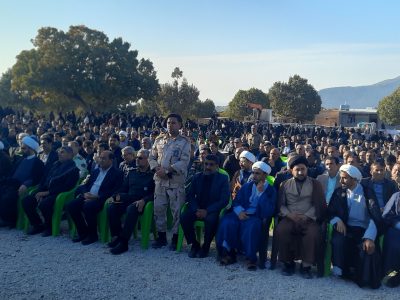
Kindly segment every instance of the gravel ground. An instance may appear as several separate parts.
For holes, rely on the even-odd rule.
[[[166,250],[142,250],[138,240],[132,241],[128,252],[116,257],[110,254],[106,246],[100,243],[84,246],[72,243],[69,237],[65,235],[56,238],[36,236],[27,236],[19,231],[0,228],[0,299],[164,299],[181,299],[185,298],[196,299],[287,299],[349,299],[399,299],[399,288],[393,289],[382,287],[378,290],[360,289],[355,284],[334,278],[317,278],[310,280],[303,279],[297,274],[289,278],[281,275],[279,270],[258,270],[254,272],[245,270],[243,262],[223,268],[216,263],[216,251],[212,248],[211,257],[204,259],[188,259],[186,247],[180,254]]]

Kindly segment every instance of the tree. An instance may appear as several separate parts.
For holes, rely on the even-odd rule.
[[[216,112],[215,105],[213,101],[209,99],[204,100],[206,101],[198,101],[195,106],[194,112],[194,116],[200,118],[205,118],[213,116]]]
[[[396,89],[391,95],[385,97],[379,102],[378,107],[378,114],[380,119],[384,122],[390,125],[400,125],[400,88]]]
[[[102,32],[90,29],[84,26],[71,26],[68,32],[64,32],[55,28],[47,27],[41,28],[33,41],[34,49],[22,51],[17,57],[17,62],[12,68],[12,90],[18,92],[28,92],[35,99],[42,99],[48,104],[63,107],[69,104],[73,107],[81,107],[85,109],[100,110],[114,110],[120,105],[125,105],[142,99],[148,99],[155,96],[160,88],[152,62],[144,59],[138,60],[138,50],[130,50],[130,44],[119,38],[109,41],[108,37]]]
[[[260,104],[264,108],[270,108],[269,98],[264,92],[256,88],[252,88],[248,90],[240,90],[236,93],[234,97],[228,105],[228,110],[227,115],[232,118],[237,119],[242,119],[246,116],[252,113],[252,109],[247,105],[251,103]]]
[[[275,114],[281,117],[290,118],[300,121],[306,121],[313,120],[316,114],[318,114],[321,109],[321,99],[314,87],[308,83],[307,79],[302,78],[298,75],[294,75],[293,77],[290,77],[288,83],[280,82],[275,82],[268,92],[269,98],[271,102],[271,106]]]
[[[34,109],[39,107],[44,102],[39,100],[35,102],[32,102],[29,95],[25,93],[18,93],[11,90],[12,74],[10,69],[1,75],[0,82],[0,106],[13,108],[20,109],[24,108]]]

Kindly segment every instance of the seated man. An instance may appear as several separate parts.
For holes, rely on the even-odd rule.
[[[253,180],[252,171],[252,166],[254,162],[255,164],[256,159],[254,155],[254,154],[249,151],[242,151],[239,157],[240,161],[239,159],[240,170],[236,171],[232,179],[231,180],[231,189],[232,197],[235,198],[238,191],[241,187],[243,185],[248,182],[250,182]]]
[[[155,183],[153,178],[155,173],[150,170],[148,159],[150,151],[145,149],[140,149],[137,154],[136,161],[137,168],[130,171],[123,184],[119,190],[113,197],[113,201],[108,208],[109,222],[112,240],[108,245],[112,254],[120,254],[128,250],[128,242],[136,225],[138,218],[142,214],[146,203],[153,200]],[[121,217],[126,211],[126,215],[123,230],[121,227]]]
[[[381,162],[374,162],[369,166],[371,177],[362,179],[361,183],[367,195],[365,195],[367,199],[373,198],[379,206],[382,212],[388,201],[392,195],[398,191],[398,188],[395,182],[386,178],[385,177],[385,165]]]
[[[343,165],[340,169],[340,180],[343,188],[336,189],[332,196],[328,209],[330,222],[333,226],[332,243],[332,253],[333,275],[354,279],[360,286],[369,285],[373,288],[379,288],[381,280],[379,258],[379,251],[375,251],[375,243],[381,224],[381,213],[378,205],[374,199],[366,199],[363,187],[359,183],[362,177],[361,173],[355,166],[347,165]],[[367,270],[365,267],[368,261]]]
[[[132,146],[127,146],[122,149],[122,153],[123,161],[120,163],[119,168],[124,174],[124,178],[127,178],[129,174],[130,171],[136,168],[136,159],[135,161],[136,154]]]
[[[317,255],[320,255],[317,250],[322,248],[323,238],[321,227],[321,223],[324,219],[326,210],[326,202],[321,184],[317,180],[307,176],[307,159],[303,156],[298,156],[291,161],[289,166],[292,171],[293,177],[282,183],[279,192],[279,216],[283,219],[278,223],[276,231],[278,246],[279,260],[284,263],[284,267],[282,271],[283,275],[290,276],[294,274],[295,270],[295,259],[301,259],[302,262],[300,271],[303,277],[308,279],[312,278],[311,267],[316,261]]]
[[[332,195],[335,189],[340,187],[340,180],[339,171],[340,165],[339,160],[337,157],[333,156],[329,156],[325,158],[325,165],[326,171],[325,173],[318,176],[317,179],[321,184],[324,191],[326,202],[328,205],[329,203]]]
[[[192,180],[186,199],[189,204],[187,209],[180,217],[180,222],[188,244],[192,245],[189,255],[190,258],[198,257],[203,258],[208,256],[210,245],[216,233],[218,224],[220,211],[229,203],[229,187],[228,176],[218,173],[218,168],[219,160],[216,155],[210,154],[206,156],[204,163],[204,171],[195,175]],[[194,224],[196,220],[203,220],[205,224],[204,242],[202,248],[195,237]]]
[[[263,220],[271,218],[274,212],[276,204],[276,190],[266,182],[266,176],[270,173],[271,169],[265,162],[257,162],[252,165],[253,175],[253,181],[244,184],[239,191],[233,203],[233,212],[229,213],[222,218],[218,231],[217,238],[217,248],[221,264],[226,265],[231,264],[236,262],[236,250],[243,251],[247,261],[247,266],[249,270],[256,270],[257,252],[261,243],[260,237],[262,236],[261,232]]]
[[[36,155],[40,145],[32,138],[26,135],[21,142],[22,159],[18,161],[12,176],[4,179],[0,183],[0,219],[1,223],[0,226],[5,226],[14,227],[17,220],[17,205],[18,197],[25,194],[29,187],[37,185],[41,180],[44,170],[44,164]]]
[[[66,209],[76,225],[78,233],[78,237],[73,240],[73,242],[80,242],[84,245],[92,244],[98,240],[97,229],[97,215],[103,208],[105,201],[117,191],[123,180],[123,174],[120,170],[113,166],[113,161],[114,157],[111,151],[106,150],[101,153],[99,157],[99,168],[93,171],[86,183],[78,187],[75,193],[75,199],[66,205]]]
[[[71,147],[66,146],[59,148],[58,155],[58,160],[54,163],[52,168],[48,172],[46,176],[42,178],[38,190],[34,195],[30,195],[24,198],[23,203],[24,210],[31,224],[31,228],[27,233],[32,235],[43,232],[42,236],[50,236],[52,233],[52,218],[55,201],[59,193],[65,192],[74,188],[78,181],[79,177],[79,170],[76,166],[73,160],[73,151]],[[44,224],[42,221],[37,211],[38,207],[44,217]]]
[[[385,276],[394,271],[398,272],[394,276],[390,277],[385,284],[390,287],[396,287],[400,285],[400,217],[400,192],[397,192],[390,198],[385,207],[383,213],[383,217],[387,230],[385,234],[383,248],[384,274]]]

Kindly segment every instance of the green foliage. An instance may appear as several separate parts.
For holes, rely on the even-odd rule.
[[[9,69],[1,76],[0,81],[0,106],[7,107],[11,107],[17,109],[27,108],[30,109],[38,109],[44,103],[40,99],[35,102],[31,101],[31,97],[25,92],[19,93],[11,90],[11,86],[12,78],[11,70]]]
[[[206,101],[202,102],[199,98],[200,91],[192,84],[189,84],[185,77],[180,84],[179,80],[183,75],[183,73],[177,66],[172,73],[171,76],[175,80],[171,83],[162,84],[160,92],[153,99],[142,101],[138,107],[138,112],[150,114],[157,112],[163,115],[166,115],[170,113],[178,113],[184,118],[188,118],[211,117],[215,112],[215,106],[212,100],[207,99]]]
[[[321,99],[314,87],[308,83],[307,79],[302,78],[298,75],[294,75],[293,77],[290,77],[288,83],[279,82],[275,82],[268,93],[273,111],[277,116],[294,119],[300,121],[306,121],[313,120],[316,114],[318,114],[321,109]]]
[[[144,59],[138,60],[138,51],[130,50],[130,43],[124,42],[121,38],[117,38],[110,42],[107,36],[102,32],[90,29],[84,26],[71,26],[68,32],[64,32],[55,28],[47,27],[39,29],[38,34],[33,41],[34,49],[22,51],[17,57],[17,61],[12,70],[12,90],[18,93],[24,92],[30,94],[32,100],[41,99],[49,105],[62,108],[67,106],[78,107],[100,111],[111,110],[116,110],[118,106],[135,102],[142,98],[147,99],[154,97],[158,92],[159,86],[155,71],[152,62]]]
[[[242,120],[246,116],[252,114],[252,108],[249,108],[248,105],[249,103],[260,104],[264,108],[269,108],[270,106],[268,95],[267,95],[261,90],[254,88],[247,90],[239,90],[229,104],[228,107],[227,115],[231,118]]]
[[[379,102],[378,107],[378,114],[380,119],[387,124],[392,125],[400,125],[400,88],[396,89],[391,95],[385,97]]]

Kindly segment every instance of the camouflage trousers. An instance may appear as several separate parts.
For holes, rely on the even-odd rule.
[[[158,232],[167,232],[167,210],[169,205],[172,215],[173,224],[172,231],[173,234],[177,234],[179,225],[180,213],[181,208],[185,201],[185,192],[184,187],[174,188],[162,187],[156,182],[154,197],[154,216],[156,227]]]

